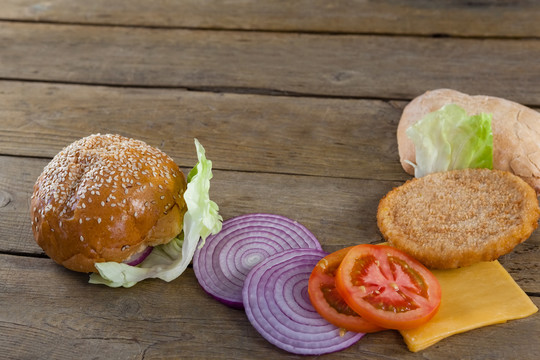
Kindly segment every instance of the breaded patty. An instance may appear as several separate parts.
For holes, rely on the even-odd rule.
[[[514,247],[528,238],[537,227],[540,211],[535,191],[520,178],[508,172],[498,170],[478,169],[464,169],[431,174],[424,177],[410,180],[403,185],[392,190],[380,201],[377,216],[378,226],[383,236],[391,245],[408,253],[429,267],[443,269],[462,267],[481,261],[490,261],[512,251]]]

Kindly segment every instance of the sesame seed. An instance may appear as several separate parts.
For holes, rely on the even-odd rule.
[[[99,216],[97,219],[98,224],[101,223],[101,219]]]
[[[79,220],[80,225],[81,224],[82,224],[83,221],[81,217]]]
[[[81,234],[80,239],[81,242],[84,241],[84,238]]]
[[[162,195],[163,196],[160,196],[161,201],[162,200],[166,197]]]
[[[60,216],[70,213],[77,205],[83,209],[87,209],[94,200],[105,207],[107,203],[104,199],[122,186],[125,195],[129,195],[129,188],[136,184],[135,192],[146,190],[148,186],[154,187],[151,177],[161,174],[168,179],[172,176],[183,175],[174,167],[164,166],[171,163],[171,159],[157,149],[149,147],[143,142],[115,135],[91,135],[65,147],[43,170],[44,174],[38,191],[31,197],[40,199],[52,205],[34,210],[35,223],[40,222],[39,216],[44,217],[48,211],[58,211]],[[164,190],[169,182],[162,179],[160,189]],[[116,206],[123,207],[120,203],[116,202]],[[85,202],[80,200],[86,198]]]

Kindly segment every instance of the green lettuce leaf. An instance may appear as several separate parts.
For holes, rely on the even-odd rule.
[[[415,177],[421,177],[431,173],[457,169],[472,168],[493,168],[493,138],[491,126],[492,115],[483,113],[469,117],[465,110],[456,104],[448,104],[438,110],[427,115],[406,130],[406,135],[415,143],[416,159],[416,164],[409,162],[415,168]]]
[[[112,287],[130,287],[145,279],[152,278],[158,278],[168,282],[173,280],[182,274],[191,261],[197,246],[201,241],[201,247],[209,235],[218,233],[221,229],[222,219],[218,212],[218,205],[209,199],[210,180],[212,176],[212,162],[206,158],[203,146],[195,138],[195,144],[199,161],[189,174],[187,188],[184,194],[184,198],[187,206],[187,211],[184,216],[182,233],[167,244],[156,246],[147,258],[140,264],[136,266],[131,266],[123,263],[111,262],[96,263],[97,272],[90,275],[90,284],[102,284]]]

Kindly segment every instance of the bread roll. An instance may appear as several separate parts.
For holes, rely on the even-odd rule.
[[[493,149],[494,153],[493,164],[494,168],[511,172],[520,177],[535,189],[536,193],[540,195],[540,113],[527,107],[505,99],[483,95],[471,96],[451,89],[440,89],[427,92],[411,101],[405,108],[398,126],[397,135],[398,148],[401,163],[405,171],[410,174],[414,174],[414,169],[406,160],[416,163],[414,142],[406,135],[406,129],[429,113],[438,110],[445,105],[452,103],[460,106],[465,109],[469,116],[484,112],[492,115]]]
[[[184,213],[187,209],[183,196],[186,186],[185,177],[173,160],[161,151],[142,142],[117,135],[93,135],[74,142],[58,153],[45,168],[35,184],[31,202],[32,229],[36,241],[50,258],[69,269],[81,272],[96,272],[94,263],[107,261],[122,262],[152,246],[168,242],[181,232]]]

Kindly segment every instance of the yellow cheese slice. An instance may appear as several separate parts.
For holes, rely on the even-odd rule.
[[[440,282],[442,293],[442,298],[439,311],[429,322],[418,328],[400,331],[409,349],[414,352],[422,350],[449,336],[484,326],[500,323],[529,316],[539,310],[498,261],[478,263],[468,267],[449,270],[431,270]]]

